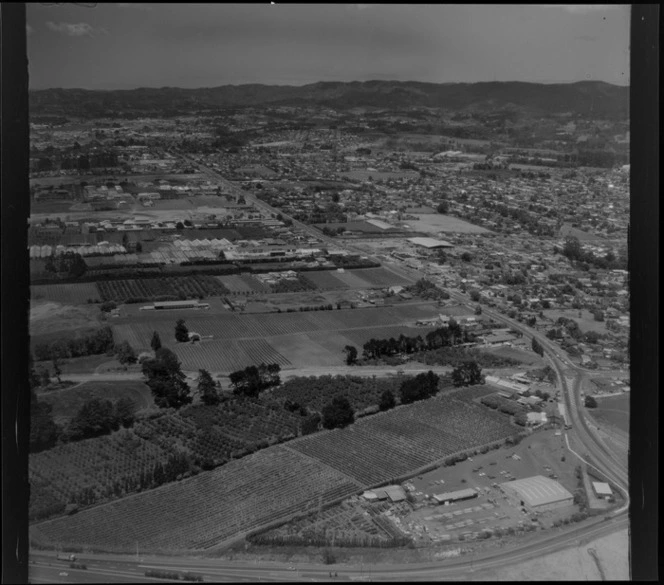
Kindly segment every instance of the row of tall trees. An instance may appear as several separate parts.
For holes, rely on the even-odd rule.
[[[475,337],[472,333],[465,331],[455,320],[450,320],[449,325],[427,333],[424,339],[419,335],[415,337],[409,337],[402,334],[397,338],[383,339],[371,339],[363,345],[363,358],[369,359],[398,354],[410,354],[426,350],[433,350],[443,347],[450,347],[460,344],[474,341]]]

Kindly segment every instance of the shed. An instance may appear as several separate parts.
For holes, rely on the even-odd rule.
[[[460,501],[477,497],[478,495],[477,491],[471,487],[466,489],[460,490],[438,494],[434,495],[433,497],[436,502],[440,504],[451,503],[456,501]]]
[[[384,489],[387,494],[388,498],[393,502],[397,502],[402,501],[406,499],[406,494],[403,488],[399,486],[388,486],[384,488]]]
[[[606,498],[611,497],[613,493],[609,484],[604,482],[592,482],[594,492],[598,497],[602,498]]]

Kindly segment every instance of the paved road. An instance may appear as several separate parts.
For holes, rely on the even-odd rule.
[[[192,572],[203,575],[207,582],[268,581],[353,581],[357,580],[394,581],[445,580],[457,578],[468,579],[469,573],[505,566],[569,548],[583,546],[595,539],[625,528],[628,520],[624,516],[608,520],[596,519],[566,530],[532,534],[519,540],[516,546],[509,549],[498,548],[475,554],[467,554],[454,558],[434,562],[399,564],[337,564],[330,566],[317,563],[297,563],[269,561],[232,561],[221,559],[141,556],[138,561],[135,556],[80,554],[77,562],[86,564],[88,570],[69,569],[68,563],[55,560],[55,553],[31,552],[30,581],[36,583],[67,583],[138,582],[155,581],[144,576],[145,571],[149,569]],[[329,572],[337,573],[338,577],[330,579]]]

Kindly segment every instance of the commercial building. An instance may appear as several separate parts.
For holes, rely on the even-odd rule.
[[[530,510],[540,512],[559,508],[571,505],[573,502],[573,495],[560,484],[552,479],[542,476],[535,476],[527,478],[503,483],[500,486],[502,490],[515,505],[521,505],[526,507]]]
[[[454,245],[446,241],[433,238],[423,237],[414,237],[407,240],[417,246],[422,247],[429,249],[444,248],[450,248]]]
[[[476,490],[472,488],[469,488],[461,490],[434,495],[433,498],[438,504],[449,504],[455,502],[474,498],[478,496],[478,494]]]

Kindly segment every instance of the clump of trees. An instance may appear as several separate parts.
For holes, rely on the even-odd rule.
[[[72,358],[90,355],[97,355],[105,353],[112,352],[114,348],[114,343],[112,329],[108,326],[100,329],[89,335],[66,340],[62,339],[56,341],[49,344],[37,344],[34,349],[35,359],[41,361],[46,360]]]
[[[118,430],[121,426],[128,429],[133,423],[135,406],[132,400],[126,397],[120,399],[114,404],[109,400],[94,398],[84,403],[67,427],[63,438],[70,440],[80,440],[100,436]]]
[[[54,275],[63,275],[66,277],[77,278],[86,273],[87,266],[83,258],[80,254],[73,252],[67,252],[54,256],[50,256],[47,260],[44,267],[45,271]]]
[[[277,386],[281,383],[279,374],[280,370],[279,364],[266,364],[262,363],[257,367],[252,365],[244,369],[233,372],[229,376],[231,384],[233,385],[233,393],[236,395],[243,395],[249,397],[257,397],[261,391],[271,387]]]
[[[400,400],[401,404],[408,404],[434,396],[438,391],[440,377],[431,371],[419,374],[413,378],[404,381],[399,389],[400,395]]]
[[[450,296],[448,292],[440,288],[434,283],[425,278],[422,278],[412,285],[408,286],[405,290],[413,295],[418,296],[424,299],[442,300],[446,300],[450,298]]]
[[[347,398],[341,396],[337,396],[330,403],[323,407],[322,412],[322,426],[327,429],[342,428],[354,422],[354,412]]]
[[[161,408],[179,408],[192,402],[192,397],[190,393],[190,389],[185,380],[185,376],[181,369],[181,365],[177,357],[171,350],[162,347],[155,352],[155,358],[142,361],[142,371],[147,379],[147,384],[151,389],[156,405]]]
[[[452,376],[453,385],[459,387],[462,386],[469,386],[484,383],[484,377],[480,366],[474,361],[469,361],[453,369]]]

